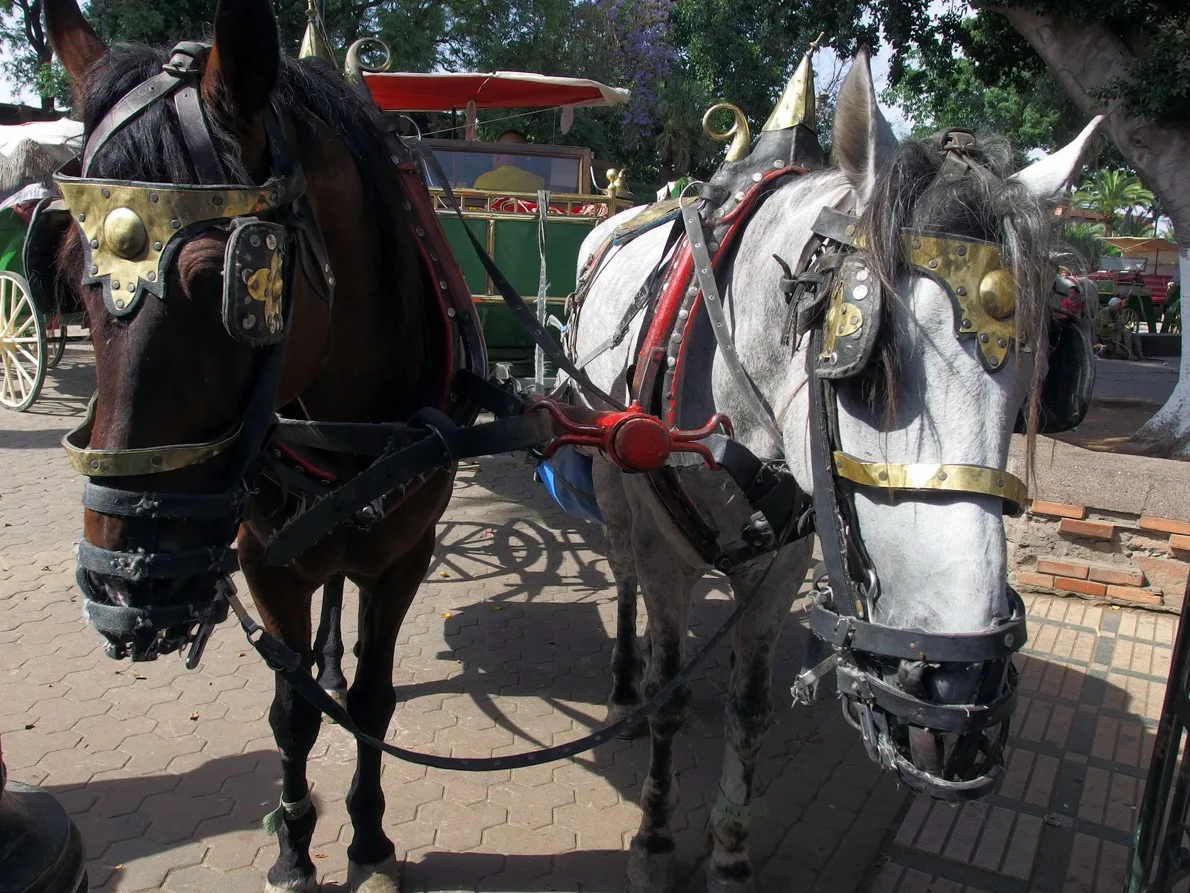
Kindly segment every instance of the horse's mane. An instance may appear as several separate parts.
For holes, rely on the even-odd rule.
[[[897,281],[907,265],[900,236],[904,227],[985,240],[999,244],[1004,265],[1013,273],[1018,287],[1015,319],[1017,343],[1031,346],[1035,360],[1028,417],[1030,433],[1035,429],[1040,388],[1045,371],[1051,310],[1048,299],[1055,271],[1050,257],[1057,244],[1049,208],[1022,184],[1011,180],[1011,154],[1007,142],[997,137],[981,136],[976,149],[966,154],[971,166],[965,176],[938,176],[946,159],[941,134],[929,138],[901,142],[877,174],[874,192],[863,216],[866,258],[894,301]],[[884,362],[886,373],[895,375],[896,359],[890,352],[890,339],[885,340]]]

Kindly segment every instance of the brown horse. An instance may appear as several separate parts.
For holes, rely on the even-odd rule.
[[[311,603],[315,589],[343,573],[360,587],[358,668],[346,698],[348,711],[363,731],[383,738],[396,704],[391,680],[397,634],[430,561],[437,523],[450,498],[454,467],[434,470],[370,528],[342,526],[284,568],[263,564],[264,543],[295,506],[276,478],[254,479],[249,517],[194,509],[237,489],[268,432],[251,415],[260,402],[301,419],[364,422],[400,421],[427,404],[450,410],[448,380],[459,354],[414,233],[409,200],[375,110],[323,62],[283,58],[269,0],[223,0],[217,6],[211,47],[180,44],[173,54],[138,46],[105,46],[81,15],[75,0],[47,0],[46,17],[51,43],[73,83],[89,137],[79,193],[102,203],[125,184],[153,204],[159,200],[144,187],[210,184],[211,152],[197,149],[181,108],[187,100],[206,129],[222,191],[194,192],[236,200],[259,189],[254,216],[288,226],[291,249],[285,260],[284,309],[268,309],[268,331],[285,339],[269,348],[229,336],[229,326],[255,324],[228,317],[224,292],[239,284],[224,254],[243,213],[205,211],[193,228],[176,218],[159,269],[139,281],[95,281],[104,240],[127,240],[112,249],[123,258],[136,253],[140,229],[114,230],[112,211],[93,242],[66,177],[61,185],[76,224],[62,241],[51,276],[58,288],[78,291],[90,315],[97,366],[97,398],[75,451],[95,469],[111,457],[123,472],[101,501],[88,503],[79,575],[92,621],[106,633],[115,656],[149,659],[192,642],[196,605],[211,605],[224,569],[192,566],[195,553],[216,555],[237,535],[239,560],[265,628],[313,665]],[[278,677],[269,719],[283,760],[278,859],[268,872],[268,889],[292,891],[317,887],[309,847],[317,819],[309,798],[305,764],[320,729],[320,715]],[[396,891],[394,844],[383,831],[379,752],[361,744],[347,805],[355,833],[348,850],[352,890]],[[158,101],[125,116],[134,91],[164,68],[184,79],[174,101]],[[152,499],[177,509],[140,516],[119,498],[120,491]],[[127,608],[136,620],[125,632],[106,630],[95,620]],[[328,466],[342,480],[366,466],[368,459],[348,456]],[[304,176],[277,179],[284,155]],[[155,469],[125,463],[128,456],[154,456]],[[115,567],[124,560],[123,572],[97,572],[95,554]],[[199,460],[176,444],[211,446]],[[154,204],[138,209],[151,230]],[[150,572],[127,571],[141,559]]]

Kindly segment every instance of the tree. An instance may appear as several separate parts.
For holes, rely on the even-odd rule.
[[[1184,4],[1173,0],[1102,0],[1098,3],[1073,5],[1052,0],[1038,0],[1024,5],[988,4],[982,8],[1001,15],[1034,49],[1077,106],[1087,114],[1104,109],[1107,113],[1105,128],[1126,160],[1158,197],[1171,220],[1179,250],[1181,282],[1190,282],[1190,184],[1184,174],[1190,163],[1190,98],[1184,62],[1190,55],[1190,34]],[[1159,454],[1190,459],[1190,327],[1183,327],[1183,344],[1179,383],[1165,405],[1137,434]]]
[[[4,64],[4,72],[17,86],[35,89],[41,98],[42,109],[53,109],[56,96],[70,94],[63,75],[52,68],[52,51],[44,30],[41,0],[5,0],[0,6],[4,18],[0,22],[0,42],[12,55],[12,60]]]
[[[1113,228],[1120,225],[1125,229],[1133,229],[1134,210],[1137,205],[1151,205],[1155,199],[1153,193],[1146,188],[1134,174],[1125,173],[1118,170],[1098,169],[1089,173],[1071,199],[1076,205],[1096,212],[1104,221],[1104,235],[1113,236]],[[1116,220],[1122,209],[1124,213],[1122,220]]]

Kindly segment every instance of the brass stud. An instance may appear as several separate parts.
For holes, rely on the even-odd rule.
[[[998,338],[998,346],[1003,349],[1007,347],[1007,341],[1003,338]]]
[[[966,246],[958,246],[957,252],[960,256],[964,256],[967,254],[967,250]]]
[[[253,233],[249,238],[250,245],[255,248],[259,247],[261,243],[259,236]]]
[[[437,253],[431,250],[430,255],[429,255],[432,261],[437,262],[439,259]]]
[[[916,249],[920,249],[922,244],[920,239],[914,238],[911,243],[912,247]]]
[[[447,288],[447,284],[445,280],[439,280],[438,284],[441,289],[446,290]]]
[[[161,251],[164,245],[159,241],[155,241],[153,244],[153,249],[156,251]]]
[[[888,481],[888,475],[887,471],[880,471],[878,474],[878,478],[883,481]]]
[[[686,290],[686,297],[691,299],[697,297],[699,290],[696,286],[692,286]]]
[[[97,239],[92,239],[90,243],[90,245],[93,249],[97,249],[99,247],[99,243]]]
[[[156,203],[160,200],[158,194],[154,192],[150,192],[148,197],[151,203]]]
[[[845,333],[845,326],[841,325],[840,325],[837,330],[837,334],[842,337]]]
[[[241,321],[241,327],[247,330],[252,329],[256,323],[255,317],[251,315],[245,315]]]
[[[938,266],[938,261],[935,259],[931,259],[928,263],[928,267],[931,269],[936,269]]]
[[[961,324],[963,328],[969,328],[973,325],[969,319],[964,319]]]
[[[994,481],[996,486],[1001,488],[1005,486],[1004,478],[998,478]]]
[[[763,179],[763,175],[758,172],[752,175],[752,180],[757,183],[760,183]]]
[[[869,271],[865,268],[860,268],[856,273],[856,279],[861,282],[867,280],[869,276]]]
[[[96,265],[92,265],[91,270],[91,274],[94,275],[98,273],[98,266]]]
[[[78,216],[79,223],[80,222],[85,222],[86,218],[86,214],[81,212]]]
[[[123,299],[117,299],[115,302],[117,309],[123,309],[127,303]]]
[[[743,201],[745,197],[745,193],[743,191],[739,191],[734,194],[734,199],[738,202]]]
[[[252,271],[246,268],[242,270],[241,277],[244,283],[248,283],[252,275]]]
[[[109,199],[111,194],[109,189],[105,188],[101,189],[101,194],[104,199]]]
[[[328,286],[332,287],[335,285],[335,281],[334,277],[328,277]]]
[[[217,207],[223,205],[223,198],[217,195],[213,196],[211,200],[213,205]]]
[[[111,285],[112,290],[120,290],[120,284],[118,280],[112,280]]]
[[[867,296],[869,292],[867,285],[857,285],[852,292],[852,296],[856,299],[861,300]]]
[[[947,478],[947,473],[944,471],[939,471],[937,474],[937,479],[940,481],[945,481]]]
[[[265,244],[269,250],[275,250],[277,247],[277,241],[276,236],[270,233],[266,237]]]
[[[981,333],[979,336],[981,343],[987,344],[990,339],[988,333]]]
[[[456,314],[456,310],[453,308],[447,308],[447,314],[449,318],[455,318]]]
[[[171,220],[170,224],[172,228],[176,230],[181,228],[181,224],[180,220],[175,218]]]
[[[859,316],[850,316],[849,319],[849,324],[854,326],[859,324]]]
[[[667,358],[666,363],[668,368],[674,368],[676,365],[676,359],[672,356]]]
[[[776,159],[773,163],[774,169],[781,169],[785,167],[786,162],[782,159]]]
[[[147,274],[147,279],[151,282],[156,280],[156,271],[149,271]]]
[[[989,365],[994,366],[992,367],[998,366],[1000,362],[999,358],[993,356],[988,359]]]
[[[159,455],[155,455],[151,457],[151,464],[156,466],[160,466],[163,462],[163,457]]]
[[[419,226],[415,230],[416,234],[420,237],[423,237],[425,233],[423,228]]]
[[[90,465],[93,469],[97,469],[100,467],[100,463],[98,459],[94,459],[90,461]]]

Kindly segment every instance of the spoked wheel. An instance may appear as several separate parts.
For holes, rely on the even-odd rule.
[[[23,277],[7,271],[0,271],[0,405],[15,411],[26,411],[37,398],[43,383],[46,369],[47,346],[43,318],[31,301],[27,284]]]
[[[68,337],[67,323],[59,317],[50,323],[47,329],[47,369],[52,369],[56,367],[63,356]]]

